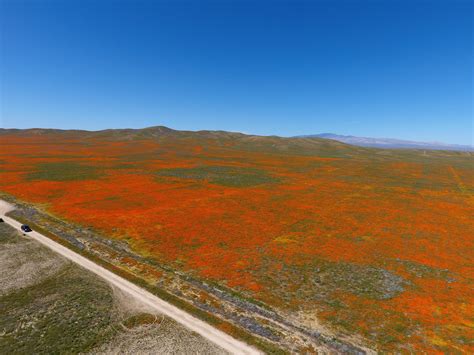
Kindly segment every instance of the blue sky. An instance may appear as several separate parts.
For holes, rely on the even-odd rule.
[[[473,2],[469,0],[423,0],[231,1],[143,1],[98,0],[92,1],[0,0],[1,48],[1,127],[43,127],[96,129],[164,125],[177,129],[219,129],[266,135],[275,134],[285,136],[326,132],[378,137],[387,137],[466,144],[473,143]]]

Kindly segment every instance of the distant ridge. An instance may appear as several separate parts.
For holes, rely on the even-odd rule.
[[[339,135],[331,133],[323,133],[319,134],[296,136],[302,138],[319,138],[330,139],[352,145],[367,147],[398,149],[415,149],[438,150],[470,151],[474,151],[474,146],[441,143],[437,142],[421,142],[387,138],[379,138],[361,137],[345,135]]]
[[[196,131],[176,130],[163,126],[154,126],[145,128],[134,129],[130,128],[116,129],[109,129],[93,131],[73,129],[33,128],[28,129],[0,128],[0,136],[34,137],[43,136],[55,136],[70,139],[84,139],[117,140],[125,141],[130,140],[151,139],[159,141],[174,141],[189,142],[195,140],[223,146],[227,146],[247,150],[254,150],[272,152],[309,155],[317,154],[330,157],[354,156],[362,154],[370,154],[374,153],[368,148],[395,149],[436,150],[445,151],[474,152],[473,146],[436,143],[429,143],[408,141],[395,139],[357,137],[339,135],[328,133],[290,137],[253,135],[219,130],[202,130]]]
[[[140,128],[136,129],[132,128],[106,129],[102,130],[89,130],[67,129],[41,128],[31,128],[25,129],[7,128],[9,129],[0,128],[0,135],[36,136],[49,135],[72,136],[80,136],[86,138],[97,138],[112,139],[116,138],[125,139],[150,138],[177,137],[185,137],[190,135],[198,137],[216,138],[225,137],[235,137],[244,136],[244,134],[224,131],[209,131],[205,130],[197,131],[186,131],[176,130],[163,126],[151,126],[153,127]]]
[[[31,137],[57,137],[63,139],[107,140],[128,141],[151,139],[162,143],[172,142],[182,144],[193,144],[207,146],[217,146],[243,150],[282,154],[315,155],[334,157],[352,156],[365,153],[366,148],[352,146],[339,142],[322,138],[294,138],[271,136],[250,135],[237,132],[206,130],[194,131],[176,130],[162,126],[154,126],[140,129],[108,129],[96,131],[34,128],[28,129],[0,129],[0,136]]]

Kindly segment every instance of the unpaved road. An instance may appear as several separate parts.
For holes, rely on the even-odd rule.
[[[86,269],[91,271],[99,276],[111,284],[126,292],[139,301],[151,307],[161,313],[173,319],[187,328],[197,333],[227,351],[234,354],[259,354],[259,351],[200,320],[172,305],[121,277],[109,271],[86,258],[59,244],[37,232],[27,232],[27,236],[41,243],[56,252]],[[15,208],[5,201],[0,200],[0,216],[8,224],[21,231],[21,223],[5,215],[8,212]]]

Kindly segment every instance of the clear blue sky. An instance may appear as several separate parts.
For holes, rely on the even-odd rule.
[[[469,0],[425,0],[231,1],[150,1],[0,0],[1,46],[1,127],[41,127],[96,129],[164,125],[177,129],[218,129],[260,134],[294,135],[327,132],[368,136],[473,144],[473,2]]]

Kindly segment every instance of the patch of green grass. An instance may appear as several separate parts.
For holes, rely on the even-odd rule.
[[[0,319],[0,329],[2,333],[0,340],[0,347],[3,353],[21,353],[25,354],[54,353],[73,353],[84,352],[109,338],[113,334],[112,321],[113,298],[108,285],[73,265],[69,264],[55,275],[32,286],[14,291],[0,298],[0,308],[2,312]]]
[[[263,171],[258,169],[237,167],[221,166],[201,166],[203,167],[165,169],[161,170],[156,174],[159,176],[170,177],[184,179],[207,181],[214,184],[231,187],[249,187],[278,182],[279,180]]]
[[[95,166],[87,165],[74,162],[52,162],[50,163],[41,163],[36,166],[36,170],[27,175],[28,180],[64,181],[69,181],[92,180],[97,179],[103,176],[99,168]]]
[[[329,298],[325,300],[325,303],[335,310],[341,310],[347,308],[347,307],[343,302],[338,299],[335,299]]]
[[[391,334],[382,334],[378,339],[378,340],[381,344],[385,345],[393,343],[397,343],[399,341],[396,337]]]

